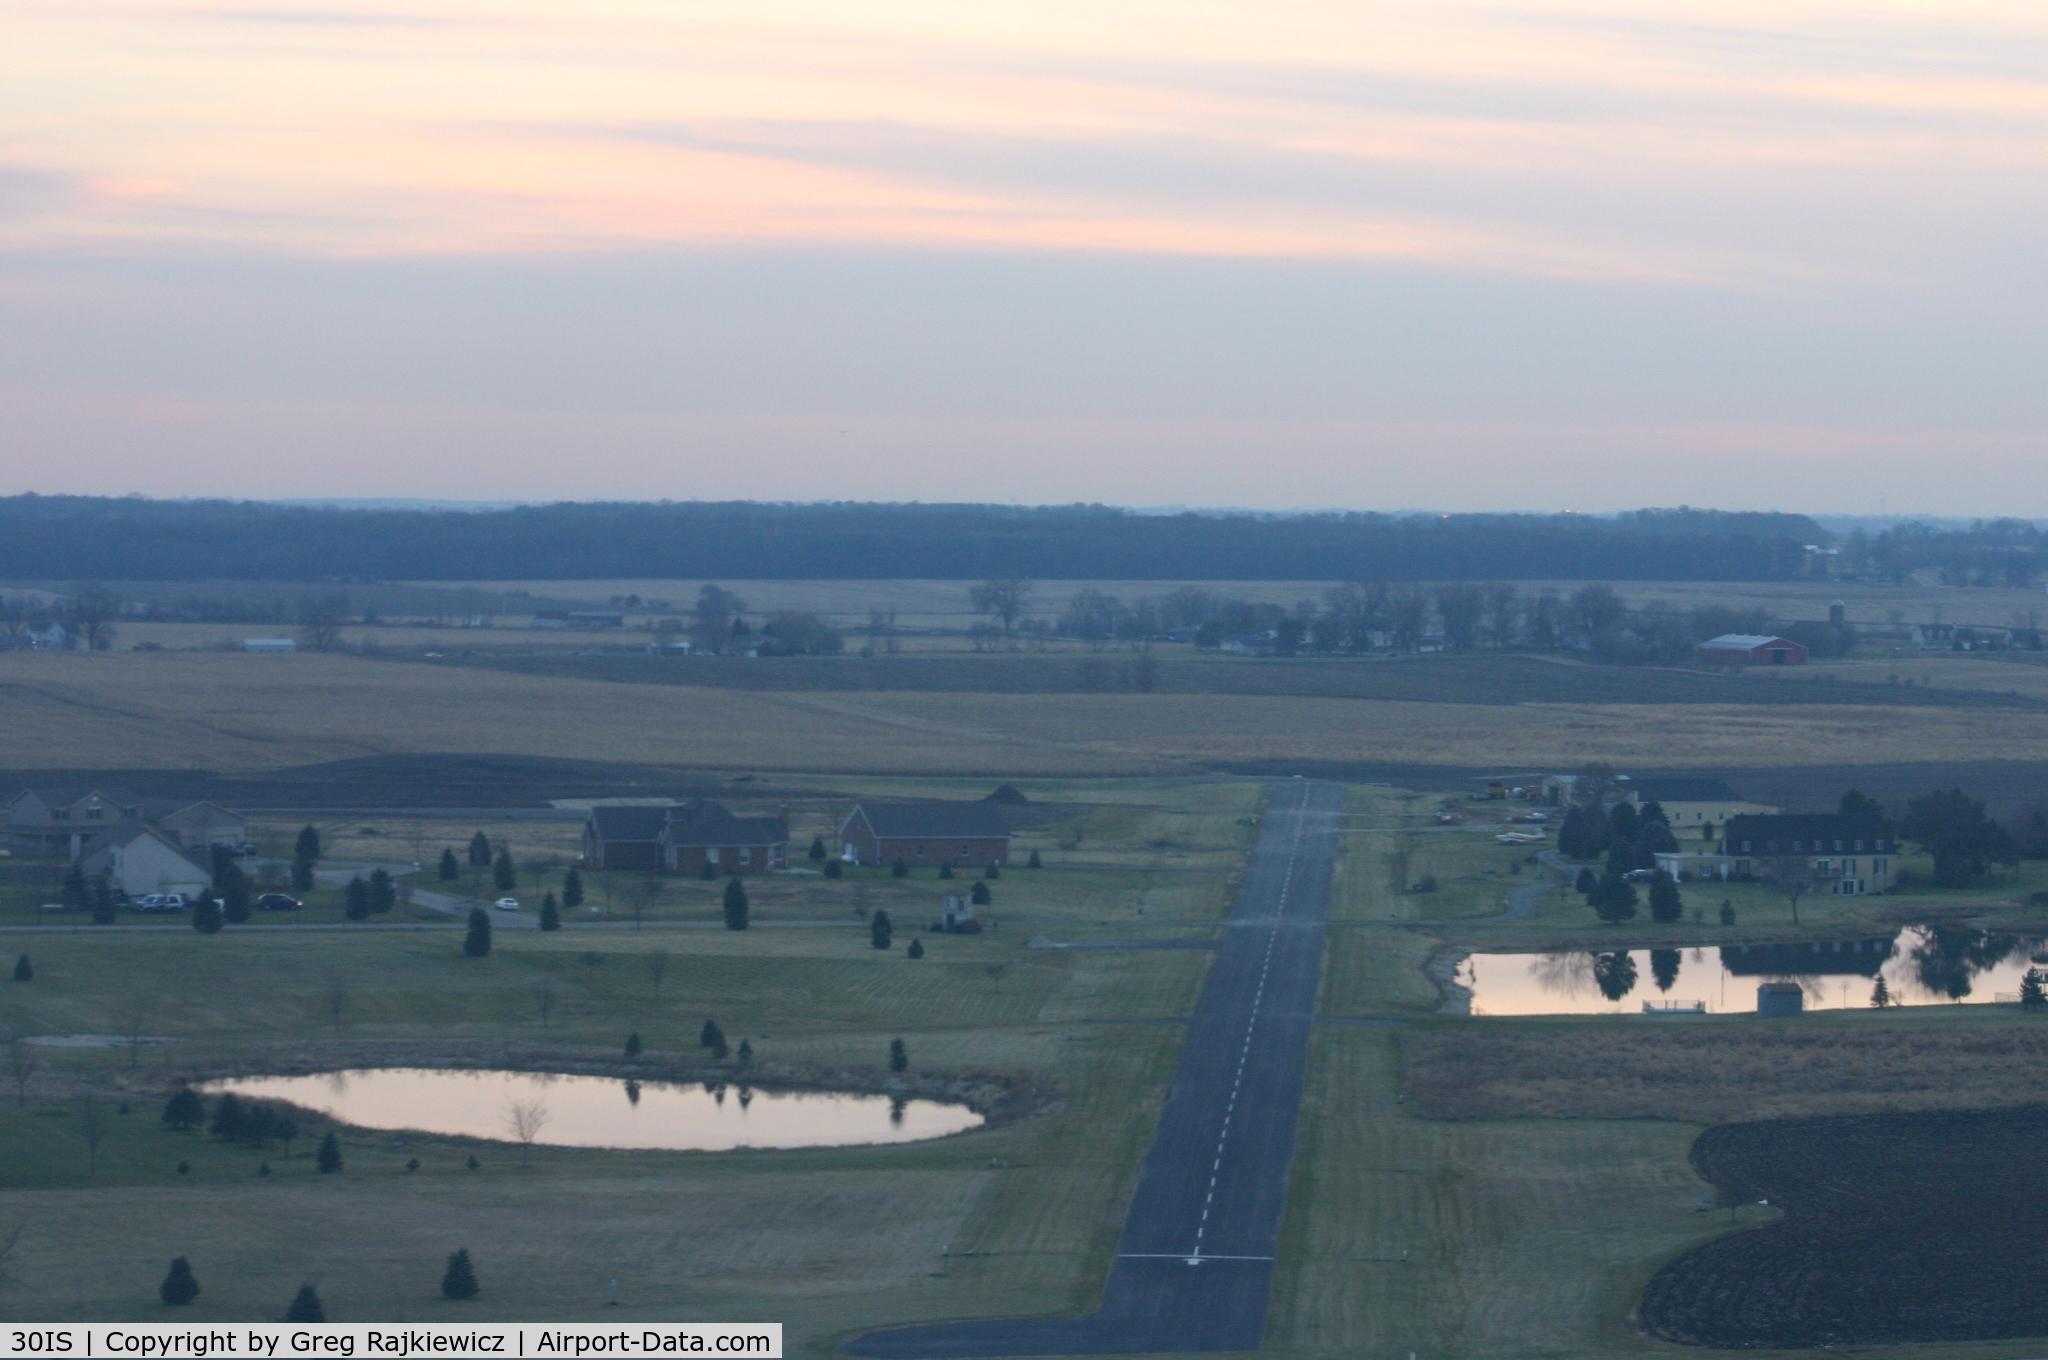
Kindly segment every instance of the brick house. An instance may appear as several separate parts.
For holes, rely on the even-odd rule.
[[[583,830],[583,860],[592,869],[700,873],[707,863],[721,874],[761,873],[787,867],[788,829],[782,818],[738,818],[720,804],[698,799],[680,804],[648,805],[601,805],[592,808]]]
[[[863,802],[856,805],[843,822],[838,837],[845,861],[863,864],[890,864],[900,858],[912,866],[946,863],[967,866],[1007,863],[1011,836],[1002,809],[987,799],[973,802],[928,801],[914,802]]]
[[[763,873],[787,867],[789,831],[782,817],[738,817],[719,804],[702,800],[693,801],[670,809],[659,840],[663,866],[673,872],[701,874],[707,865],[721,875]]]

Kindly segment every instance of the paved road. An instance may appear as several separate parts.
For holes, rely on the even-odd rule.
[[[1570,883],[1575,877],[1578,866],[1566,864],[1554,848],[1538,852],[1537,859],[1542,867],[1551,871],[1550,875],[1518,886],[1507,894],[1505,910],[1494,917],[1482,919],[1509,920],[1529,919],[1533,917],[1544,895]]]
[[[871,1333],[847,1345],[851,1354],[881,1357],[963,1357],[1256,1349],[1262,1338],[1290,1171],[1319,976],[1342,790],[1334,784],[1289,781],[1277,787],[1197,1007],[1158,1129],[1146,1157],[1100,1308],[1086,1317],[946,1323]]]

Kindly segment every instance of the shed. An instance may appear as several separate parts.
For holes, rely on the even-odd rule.
[[[1760,1016],[1773,1017],[1797,1016],[1803,1013],[1804,990],[1799,983],[1783,981],[1773,981],[1760,984],[1757,990],[1757,1012]]]
[[[244,638],[241,645],[243,651],[253,653],[290,653],[296,651],[296,640],[289,637],[281,638]]]

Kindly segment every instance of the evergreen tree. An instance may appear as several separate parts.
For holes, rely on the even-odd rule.
[[[1874,1008],[1886,1008],[1893,1004],[1893,1000],[1886,978],[1880,973],[1876,979],[1870,997],[1870,1005]]]
[[[215,898],[203,893],[192,906],[191,925],[195,931],[207,935],[218,933],[223,927],[224,922],[221,907]]]
[[[738,1060],[743,1066],[752,1063],[753,1053],[749,1040],[743,1039],[739,1045],[737,1051]]]
[[[1590,866],[1580,867],[1574,883],[1575,890],[1590,899],[1597,887],[1599,879]]]
[[[90,885],[90,896],[92,920],[97,924],[113,924],[117,918],[117,901],[111,884],[105,875],[100,875],[93,878]]]
[[[992,861],[986,866],[983,877],[987,880],[999,880],[1001,876],[1000,869],[996,862]]]
[[[699,876],[704,881],[714,881],[717,876],[717,867],[707,858],[701,866]]]
[[[641,1035],[636,1031],[629,1034],[624,1046],[624,1054],[628,1059],[637,1058],[643,1050]]]
[[[468,862],[472,867],[487,868],[491,866],[493,859],[491,843],[485,834],[480,829],[473,836],[468,849]]]
[[[322,1174],[338,1174],[343,1168],[343,1157],[336,1135],[330,1130],[323,1138],[318,1148],[316,1159],[317,1170]]]
[[[328,1322],[323,1307],[313,1286],[309,1283],[301,1285],[284,1318],[285,1323],[307,1324]]]
[[[906,860],[899,856],[893,863],[891,867],[891,873],[893,878],[907,878],[909,874],[909,866]]]
[[[439,882],[455,882],[460,876],[460,864],[452,848],[444,848],[439,861],[437,871]]]
[[[247,923],[252,912],[252,895],[248,879],[239,866],[230,861],[222,867],[215,880],[214,889],[220,900],[222,915],[227,922],[237,924]]]
[[[1637,809],[1625,800],[1614,804],[1607,815],[1613,840],[1620,842],[1633,842],[1637,837],[1640,819]]]
[[[722,1031],[713,1018],[707,1016],[701,1028],[698,1043],[703,1047],[709,1048],[714,1046],[722,1036]]]
[[[821,835],[814,838],[807,853],[809,859],[815,862],[823,862],[827,857],[827,851]]]
[[[493,880],[495,888],[502,893],[508,893],[516,887],[517,878],[516,869],[509,847],[500,849],[493,864]]]
[[[205,1119],[204,1099],[188,1087],[180,1087],[167,1101],[161,1116],[161,1122],[168,1127],[181,1131],[188,1131],[199,1126]]]
[[[14,982],[31,982],[34,977],[34,971],[28,955],[24,952],[19,957],[12,974]]]
[[[465,1248],[448,1256],[440,1291],[444,1298],[451,1300],[464,1300],[476,1297],[479,1292],[479,1285],[469,1253]]]
[[[841,861],[835,858],[827,861],[822,872],[825,878],[837,880],[843,876],[843,867]]]
[[[970,901],[976,905],[988,905],[991,900],[991,894],[985,881],[976,881],[973,885],[970,895]]]
[[[877,950],[889,950],[892,944],[892,924],[886,910],[877,909],[870,918],[871,940],[872,947]]]
[[[1637,896],[1635,888],[1623,877],[1611,869],[1601,877],[1590,903],[1601,920],[1612,924],[1633,919],[1637,913]]]
[[[1851,789],[1842,794],[1838,804],[1838,813],[1843,816],[1882,822],[1886,820],[1882,805],[1878,800],[1863,793],[1859,790]]]
[[[2044,988],[2044,978],[2040,969],[2030,967],[2022,977],[2019,994],[2020,1005],[2027,1009],[2040,1009],[2048,1005],[2048,988]]]
[[[571,867],[565,876],[561,892],[561,905],[566,910],[573,911],[582,906],[585,900],[585,886],[577,868]]]
[[[344,912],[346,919],[354,921],[366,920],[370,913],[370,892],[368,883],[359,875],[351,878],[346,886],[344,894]]]
[[[1651,882],[1649,893],[1649,910],[1653,920],[1662,923],[1676,922],[1682,919],[1684,910],[1682,898],[1677,884],[1670,874],[1659,871]]]
[[[162,1301],[166,1306],[185,1306],[191,1304],[201,1291],[186,1258],[181,1256],[173,1259],[159,1290]]]
[[[292,863],[290,883],[293,891],[302,894],[312,891],[315,885],[314,862],[296,857]]]
[[[1031,852],[1027,861],[1027,867],[1033,869],[1043,868],[1042,861],[1039,851],[1034,848]]]
[[[468,925],[462,949],[465,956],[473,958],[486,957],[492,950],[492,926],[489,916],[481,908],[471,908],[468,918]]]
[[[562,923],[556,898],[553,892],[549,892],[544,897],[539,919],[539,928],[543,931],[556,931],[561,929]]]
[[[471,1152],[466,1159],[466,1170],[473,1172],[479,1170],[481,1164],[475,1154]]]
[[[710,1054],[714,1061],[722,1062],[728,1057],[729,1048],[725,1037],[721,1031],[717,1036],[710,1049]]]
[[[371,914],[386,914],[395,907],[397,900],[396,885],[390,873],[381,866],[373,870],[368,882],[368,906]]]
[[[316,827],[308,823],[297,835],[294,846],[294,858],[316,864],[323,856],[321,838]]]
[[[900,1073],[907,1070],[908,1065],[907,1049],[904,1042],[900,1037],[891,1041],[889,1052],[889,1068],[891,1072]]]
[[[955,871],[951,860],[947,859],[942,861],[938,868],[937,878],[949,880],[955,878]]]
[[[907,950],[907,957],[914,959],[922,959],[925,955],[925,949],[920,939],[914,938]]]
[[[213,1115],[209,1125],[209,1131],[212,1136],[226,1142],[240,1142],[244,1135],[244,1109],[242,1101],[231,1092],[222,1095],[216,1103]]]
[[[73,862],[65,874],[61,888],[61,901],[68,910],[86,910],[90,904],[90,888],[81,863]]]
[[[736,875],[729,881],[724,892],[723,909],[725,925],[728,930],[739,931],[747,930],[749,923],[749,901],[744,885]]]
[[[1719,921],[1722,926],[1733,926],[1736,922],[1736,912],[1731,901],[1724,900],[1719,907]]]

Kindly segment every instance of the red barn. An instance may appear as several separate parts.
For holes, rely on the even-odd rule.
[[[1809,658],[1808,648],[1797,642],[1774,636],[1744,634],[1725,634],[1703,643],[1699,647],[1700,658],[1709,664],[1733,667],[1753,665],[1805,665]]]

